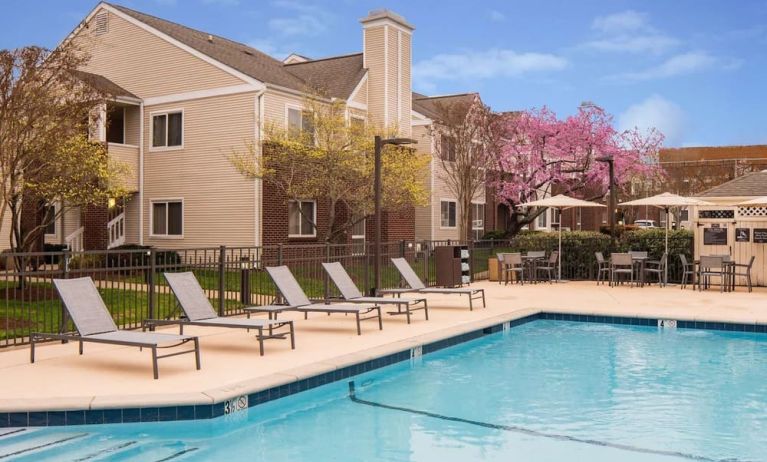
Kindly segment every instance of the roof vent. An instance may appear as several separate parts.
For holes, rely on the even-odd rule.
[[[208,34],[207,38],[208,42],[212,43],[213,41],[213,36],[210,34]]]
[[[100,35],[108,32],[108,12],[102,11],[95,16],[94,23],[94,28],[93,33],[96,35]]]

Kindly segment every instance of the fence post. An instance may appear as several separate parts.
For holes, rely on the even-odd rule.
[[[473,239],[468,241],[469,253],[469,257],[468,261],[469,263],[469,267],[470,283],[475,281],[474,280],[474,275],[473,268],[475,267],[474,262],[475,255],[474,252],[474,243]]]
[[[61,265],[62,273],[62,279],[67,279],[69,275],[70,253],[69,249],[65,248],[63,252]],[[60,334],[66,332],[66,326],[68,322],[68,313],[62,302],[61,305],[61,311],[59,331]],[[62,340],[62,343],[67,343],[67,340]]]
[[[148,288],[148,319],[156,319],[155,312],[155,295],[156,289],[155,285],[156,263],[156,254],[155,249],[151,249],[148,251],[149,261]]]
[[[429,257],[431,249],[431,241],[424,241],[423,249],[422,249],[424,256],[424,274],[425,284],[427,287],[431,287],[430,280],[430,276]]]
[[[323,282],[324,298],[326,301],[329,299],[330,291],[329,283],[328,279],[327,274],[323,274]],[[331,247],[329,242],[326,242],[325,245],[326,249],[325,254],[325,261],[330,264],[331,260]],[[322,273],[326,273],[323,270]]]
[[[405,258],[406,256],[406,250],[405,252],[406,246],[406,242],[405,240],[401,240],[400,243],[400,256],[401,258]]]
[[[219,246],[218,270],[219,274],[219,283],[218,287],[219,297],[219,301],[218,306],[219,316],[223,316],[225,307],[225,277],[226,250],[226,246]]]
[[[279,245],[278,243],[277,262],[277,266],[282,266],[283,262],[283,245],[281,242]]]

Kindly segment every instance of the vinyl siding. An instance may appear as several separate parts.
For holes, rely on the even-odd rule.
[[[384,26],[365,28],[365,55],[366,65],[368,69],[368,110],[371,124],[380,127],[384,127],[384,61],[385,57],[384,48]]]
[[[125,240],[126,244],[140,244],[139,231],[140,226],[139,221],[139,212],[140,202],[138,194],[133,194],[125,199]]]
[[[362,83],[357,92],[353,96],[352,101],[359,104],[368,104],[368,81],[365,76]]]
[[[422,207],[415,207],[415,236],[417,240],[427,240],[431,239],[432,226],[431,211],[432,207],[431,184],[431,170],[432,166],[430,164],[428,172],[422,179],[424,187],[429,195],[429,204]],[[416,151],[420,153],[431,153],[431,137],[428,133],[428,127],[424,126],[414,126],[412,129],[412,138],[418,142],[415,146]]]
[[[400,67],[400,62],[398,59],[398,30],[393,27],[387,27],[388,43],[388,55],[386,58],[388,62],[387,74],[388,88],[387,98],[388,102],[388,113],[389,127],[396,127],[400,135],[404,136],[403,126],[398,118],[398,95],[399,91],[398,84],[398,71]]]
[[[105,76],[127,90],[142,98],[201,90],[243,84],[242,80],[200,59],[142,28],[127,21],[112,13],[108,14],[108,32],[100,35],[92,35],[88,29],[82,29],[77,38],[92,57],[83,70]]]
[[[403,136],[411,136],[411,130],[410,125],[412,105],[411,82],[411,43],[412,39],[411,35],[402,32],[402,50],[401,61],[402,69],[400,95],[401,107],[400,126],[404,129]]]
[[[255,142],[256,93],[249,93],[216,97],[149,107],[145,108],[145,127],[151,127],[150,113],[165,110],[184,109],[184,148],[178,151],[150,151],[151,133],[146,130],[145,153],[144,228],[145,244],[169,248],[188,248],[223,245],[232,246],[249,246],[255,244],[255,182],[240,175],[226,157],[233,150],[245,150],[248,144]],[[150,236],[151,200],[184,198],[183,239]]]
[[[272,90],[269,90],[264,96],[264,112],[265,128],[275,125],[276,127],[285,128],[286,112],[286,106],[288,105],[304,107],[304,100],[302,97]]]
[[[125,143],[134,146],[138,146],[140,142],[140,106],[128,106],[125,110]]]

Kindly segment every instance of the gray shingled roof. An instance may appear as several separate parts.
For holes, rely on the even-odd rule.
[[[346,99],[364,74],[361,55],[353,55],[306,62],[300,65],[316,64],[309,68],[293,69],[299,65],[285,65],[280,61],[256,49],[220,36],[197,30],[118,5],[109,3],[110,6],[150,26],[180,42],[240,72],[260,81],[300,91],[305,91],[320,84],[326,84],[324,90],[331,96]],[[311,82],[305,79],[311,77]]]
[[[83,71],[77,70],[73,70],[72,73],[78,78],[92,87],[113,97],[129,97],[138,99],[138,97],[110,80],[104,76]]]
[[[760,171],[747,174],[710,189],[700,195],[703,197],[730,197],[753,196],[758,197],[763,196],[767,196],[767,171]]]
[[[476,96],[476,93],[470,93],[430,97],[414,92],[412,94],[412,106],[413,110],[431,119],[439,119],[441,111],[447,106],[454,104],[466,104],[471,103]]]

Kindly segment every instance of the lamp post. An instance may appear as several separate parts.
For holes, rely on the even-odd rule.
[[[616,198],[614,164],[614,158],[610,156],[605,156],[594,159],[599,162],[607,163],[609,167],[609,216],[610,234],[613,242],[615,238],[615,220]]]
[[[417,141],[409,138],[391,138],[383,139],[379,136],[375,136],[374,141],[374,209],[375,222],[374,241],[374,287],[370,289],[371,296],[376,296],[381,284],[380,262],[381,258],[381,217],[382,187],[381,183],[382,163],[382,148],[386,145],[405,145],[418,143]]]

